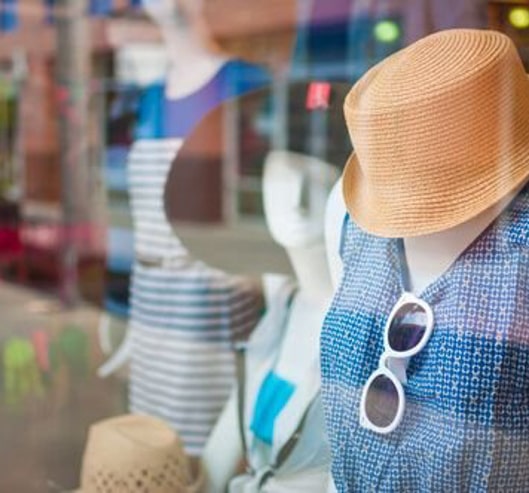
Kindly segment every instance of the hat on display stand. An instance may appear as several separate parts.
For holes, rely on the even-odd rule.
[[[353,87],[345,99],[344,110],[348,129],[355,151],[350,157],[344,172],[343,189],[348,211],[359,226],[369,233],[384,237],[408,237],[438,232],[464,223],[489,208],[521,186],[529,176],[529,80],[514,44],[506,35],[494,31],[462,29],[444,31],[428,36],[391,56],[369,70]]]
[[[204,483],[203,470],[193,479],[189,460],[177,435],[165,422],[151,417],[139,415],[125,415],[101,421],[91,426],[83,459],[80,488],[73,493],[200,493]]]

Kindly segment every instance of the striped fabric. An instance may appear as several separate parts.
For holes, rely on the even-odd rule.
[[[407,402],[403,422],[390,435],[380,435],[359,426],[359,405],[362,387],[377,366],[383,350],[383,329],[389,313],[405,288],[405,267],[402,260],[402,240],[375,237],[363,232],[349,219],[345,222],[343,249],[344,277],[327,316],[322,333],[322,390],[333,455],[333,476],[339,492],[420,492],[529,492],[529,187],[525,188],[509,207],[455,262],[448,271],[427,287],[419,296],[433,308],[435,323],[432,336],[425,348],[410,360],[405,390]]]
[[[172,228],[166,219],[163,201],[163,192],[167,175],[172,161],[182,144],[182,139],[150,139],[148,140],[139,140],[134,143],[129,154],[129,189],[134,226],[135,238],[135,254],[140,257],[155,260],[162,259],[166,262],[171,259],[180,262],[188,257],[187,252],[173,232]]]
[[[130,153],[129,175],[136,244],[135,249],[137,257],[148,262],[136,262],[133,270],[131,294],[131,320],[132,348],[130,386],[130,411],[156,416],[168,421],[180,435],[189,454],[198,456],[230,392],[234,377],[233,340],[246,337],[258,320],[259,295],[248,281],[226,274],[192,258],[174,235],[165,217],[162,201],[164,184],[172,160],[180,145],[177,139],[136,141]]]

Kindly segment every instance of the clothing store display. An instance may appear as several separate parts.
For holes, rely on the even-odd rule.
[[[440,231],[464,223],[503,200],[527,181],[529,174],[528,140],[529,134],[529,82],[512,42],[501,33],[454,29],[429,36],[374,67],[352,90],[345,103],[346,119],[356,152],[348,163],[344,176],[344,197],[349,211],[342,232],[343,280],[328,312],[322,332],[322,393],[333,454],[332,475],[339,492],[364,492],[527,491],[529,475],[525,466],[529,456],[529,416],[523,403],[528,396],[527,377],[529,305],[525,301],[528,276],[529,187],[525,187],[502,213],[443,272],[416,296],[431,308],[434,322],[431,337],[420,351],[411,357],[400,379],[407,403],[399,426],[386,435],[361,427],[362,393],[366,383],[385,357],[384,327],[397,300],[411,289],[404,247],[406,237]],[[378,388],[388,397],[388,388]]]
[[[428,36],[373,67],[352,89],[345,100],[344,109],[347,123],[355,151],[349,160],[344,173],[344,196],[349,212],[360,227],[373,234],[388,237],[407,237],[437,232],[465,222],[493,205],[524,182],[529,174],[529,81],[514,44],[508,37],[498,32],[462,29],[445,31]]]
[[[132,277],[130,330],[132,339],[130,386],[130,409],[134,412],[156,416],[165,419],[180,435],[189,454],[198,456],[227,399],[234,381],[233,342],[239,339],[245,340],[257,321],[261,304],[258,292],[248,280],[229,275],[193,258],[174,234],[171,226],[165,218],[163,203],[163,190],[171,162],[182,142],[177,139],[138,140],[132,147],[129,162],[129,175],[132,209],[135,231],[135,263]]]
[[[302,381],[288,382],[275,372],[287,325],[292,297],[295,292],[295,285],[287,278],[283,278],[267,295],[267,310],[253,333],[244,350],[243,370],[239,376],[239,420],[248,468],[248,472],[236,477],[231,481],[228,489],[229,493],[247,493],[266,492],[283,493],[297,491],[320,493],[326,489],[330,459],[330,453],[325,430],[321,425],[323,421],[323,411],[321,403],[318,349],[306,348],[300,340],[299,353],[292,360],[294,365],[302,365],[307,368]],[[272,396],[269,391],[271,386],[282,395]],[[275,413],[269,413],[272,401]]]
[[[76,493],[124,492],[131,493],[199,493],[203,485],[204,477],[201,468],[196,478],[192,477],[191,466],[179,438],[165,422],[151,417],[130,415],[123,415],[95,423],[90,428],[83,458],[80,489]]]
[[[344,277],[325,321],[322,334],[322,391],[333,454],[333,478],[340,492],[385,492],[508,491],[525,492],[529,484],[529,472],[526,466],[529,455],[529,412],[524,404],[529,394],[529,341],[527,329],[529,322],[529,305],[526,301],[529,281],[529,189],[527,186],[511,204],[460,256],[445,273],[420,293],[420,298],[431,306],[435,320],[432,336],[420,353],[411,358],[407,369],[406,410],[400,426],[389,435],[380,435],[361,427],[358,419],[362,387],[378,365],[383,349],[383,328],[392,307],[407,288],[401,240],[376,237],[363,231],[347,217],[343,233]]]

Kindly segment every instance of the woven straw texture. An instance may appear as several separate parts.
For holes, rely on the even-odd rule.
[[[519,186],[529,175],[529,81],[515,47],[508,37],[498,32],[462,29],[444,31],[426,37],[375,66],[354,85],[345,100],[344,109],[348,129],[355,151],[348,161],[344,175],[344,195],[348,210],[357,224],[369,233],[386,237],[407,237],[437,232],[461,224],[492,206]]]
[[[191,485],[191,467],[179,439],[168,425],[156,419],[145,416],[126,415],[99,422],[91,427],[83,461],[80,493],[194,493],[201,490],[202,477]]]

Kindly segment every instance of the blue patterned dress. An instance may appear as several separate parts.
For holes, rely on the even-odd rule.
[[[529,187],[526,187],[497,220],[478,237],[443,275],[419,294],[433,309],[435,321],[432,337],[422,352],[410,360],[406,388],[407,406],[402,424],[390,435],[380,435],[359,427],[359,404],[362,386],[377,367],[383,348],[383,329],[388,315],[404,290],[406,278],[402,260],[402,240],[376,237],[362,231],[347,217],[344,224],[342,250],[344,277],[327,316],[322,333],[322,391],[333,456],[333,476],[339,492],[406,492],[529,492]]]

